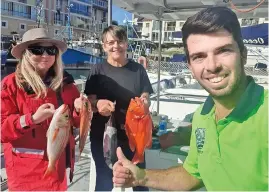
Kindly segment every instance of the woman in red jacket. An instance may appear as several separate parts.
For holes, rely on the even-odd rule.
[[[15,46],[12,50],[12,55],[19,60],[15,73],[9,75],[2,80],[1,103],[1,141],[4,147],[5,164],[8,180],[8,187],[10,191],[20,190],[21,191],[67,191],[66,167],[70,167],[70,179],[72,179],[74,166],[74,151],[75,143],[73,135],[71,135],[67,146],[56,165],[56,169],[57,173],[43,179],[43,176],[48,166],[48,158],[46,150],[47,144],[46,133],[55,110],[62,103],[68,104],[73,114],[72,122],[72,126],[79,127],[79,105],[82,99],[71,75],[63,71],[63,65],[61,59],[62,54],[67,48],[66,43],[49,38],[45,29],[41,28],[28,30],[23,36],[22,43]]]

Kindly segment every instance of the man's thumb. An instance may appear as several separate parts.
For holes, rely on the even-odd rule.
[[[121,163],[125,164],[123,163],[128,162],[128,160],[123,153],[121,147],[118,147],[116,152],[117,154],[118,159]]]

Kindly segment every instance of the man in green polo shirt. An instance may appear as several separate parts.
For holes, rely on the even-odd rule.
[[[247,51],[243,43],[240,27],[237,17],[230,9],[222,7],[215,7],[202,10],[187,20],[182,29],[184,47],[188,59],[189,67],[194,77],[204,89],[208,91],[210,95],[205,102],[194,114],[191,140],[190,151],[183,165],[163,170],[146,170],[140,169],[127,160],[119,147],[117,151],[118,161],[113,167],[113,181],[116,187],[125,187],[141,185],[162,190],[194,190],[204,185],[209,190],[264,190],[268,191],[268,91],[261,86],[255,83],[252,77],[246,76],[244,69],[247,59]]]

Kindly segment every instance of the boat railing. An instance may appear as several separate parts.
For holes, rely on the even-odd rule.
[[[89,69],[90,70],[93,64],[85,63],[77,63],[73,64],[68,64],[64,65],[65,69]]]
[[[162,92],[160,95],[159,101],[162,102],[166,102],[181,103],[196,104],[200,104],[204,103],[207,97],[207,95],[190,94],[180,93],[174,93],[176,94]],[[150,99],[152,102],[157,101],[157,94],[152,94],[154,95],[151,95]]]
[[[167,73],[173,75],[191,75],[189,68],[187,63],[183,62],[171,62],[161,61],[160,65],[160,69],[161,73]],[[247,65],[246,64],[245,69],[246,74],[252,76],[256,78],[263,79],[268,79],[268,67],[266,68],[257,68],[253,65]],[[149,60],[148,71],[152,73],[157,73],[158,71],[158,61],[153,60]]]

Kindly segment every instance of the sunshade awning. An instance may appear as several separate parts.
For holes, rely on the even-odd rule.
[[[172,21],[173,20],[185,20],[190,16],[196,13],[202,9],[211,6],[225,6],[230,7],[229,0],[113,0],[113,4],[126,10],[127,11],[148,19],[159,20],[159,19]],[[268,16],[268,0],[264,0],[266,1],[260,5],[258,8],[252,11],[246,13],[242,13],[235,11],[239,18],[262,18],[260,17],[267,18]],[[242,10],[246,10],[252,8],[257,5],[261,1],[253,0],[232,0],[232,2],[238,9]]]
[[[261,24],[244,27],[241,28],[241,29],[243,40],[245,44],[263,45],[268,45],[268,23],[265,23]],[[173,37],[174,38],[182,38],[182,32],[180,31],[176,31],[172,33]]]

